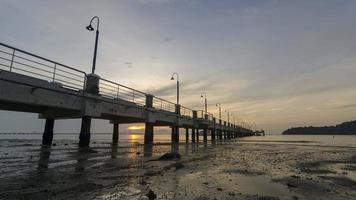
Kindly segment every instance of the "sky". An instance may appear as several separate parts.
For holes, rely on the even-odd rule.
[[[91,67],[95,34],[85,29],[92,16],[100,16],[100,33],[96,73],[105,78],[174,102],[176,97],[175,82],[170,80],[171,74],[176,71],[180,76],[181,105],[199,110],[204,108],[204,101],[200,96],[201,92],[206,92],[208,100],[208,111],[218,116],[217,103],[221,103],[223,110],[223,118],[227,118],[226,108],[238,119],[264,129],[270,134],[278,134],[289,127],[314,125],[319,126],[335,124],[356,119],[356,24],[356,1],[350,0],[167,0],[105,0],[101,1],[87,0],[29,0],[0,0],[0,41],[90,73]],[[1,132],[43,132],[44,120],[39,120],[37,114],[0,111]],[[74,132],[80,129],[80,120],[63,120],[56,122],[55,132]],[[112,128],[108,121],[96,120],[92,128],[93,132],[110,132]]]

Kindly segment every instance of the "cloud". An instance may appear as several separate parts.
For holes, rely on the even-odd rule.
[[[138,2],[142,4],[170,4],[175,2],[178,0],[135,0]]]
[[[345,105],[341,105],[332,107],[332,109],[341,109],[352,108],[356,108],[356,104],[343,104]]]

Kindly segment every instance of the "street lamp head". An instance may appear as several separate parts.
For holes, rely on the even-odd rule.
[[[172,75],[171,80],[174,80],[174,77]]]
[[[86,29],[90,31],[94,31],[94,29],[91,25],[91,24],[87,26]]]

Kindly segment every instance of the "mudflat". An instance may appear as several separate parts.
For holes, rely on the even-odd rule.
[[[144,145],[133,143],[115,146],[107,142],[94,142],[89,149],[78,149],[76,144],[69,141],[57,141],[55,146],[48,148],[39,146],[40,141],[34,140],[0,140],[0,199],[261,199],[356,199],[356,146],[325,145],[306,141],[297,141],[293,142],[270,140],[261,140],[257,141],[246,138],[222,142],[209,143],[172,145],[165,143],[150,145]],[[172,151],[174,156],[161,156]]]

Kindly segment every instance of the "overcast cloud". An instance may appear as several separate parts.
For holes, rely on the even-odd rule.
[[[89,72],[92,58],[94,34],[86,31],[85,27],[92,16],[96,15],[100,16],[100,36],[97,66],[97,73],[105,78],[175,101],[175,82],[170,80],[172,72],[179,72],[181,81],[181,104],[196,109],[203,109],[203,101],[200,97],[201,92],[207,92],[210,111],[217,115],[216,103],[221,103],[224,108],[229,108],[235,116],[248,122],[256,122],[259,128],[264,128],[270,133],[279,133],[290,126],[311,125],[326,125],[356,119],[356,86],[355,82],[356,66],[356,1],[348,0],[297,0],[293,1],[271,0],[262,1],[256,0],[241,1],[235,0],[129,0],[110,1],[66,0],[61,1],[47,0],[0,0],[0,24],[1,28],[0,41]],[[1,131],[43,131],[44,120],[37,120],[37,115],[0,111]],[[78,120],[58,121],[55,132],[71,132],[79,130],[80,124]],[[97,121],[93,128],[94,132],[108,132],[112,129],[106,121]]]

